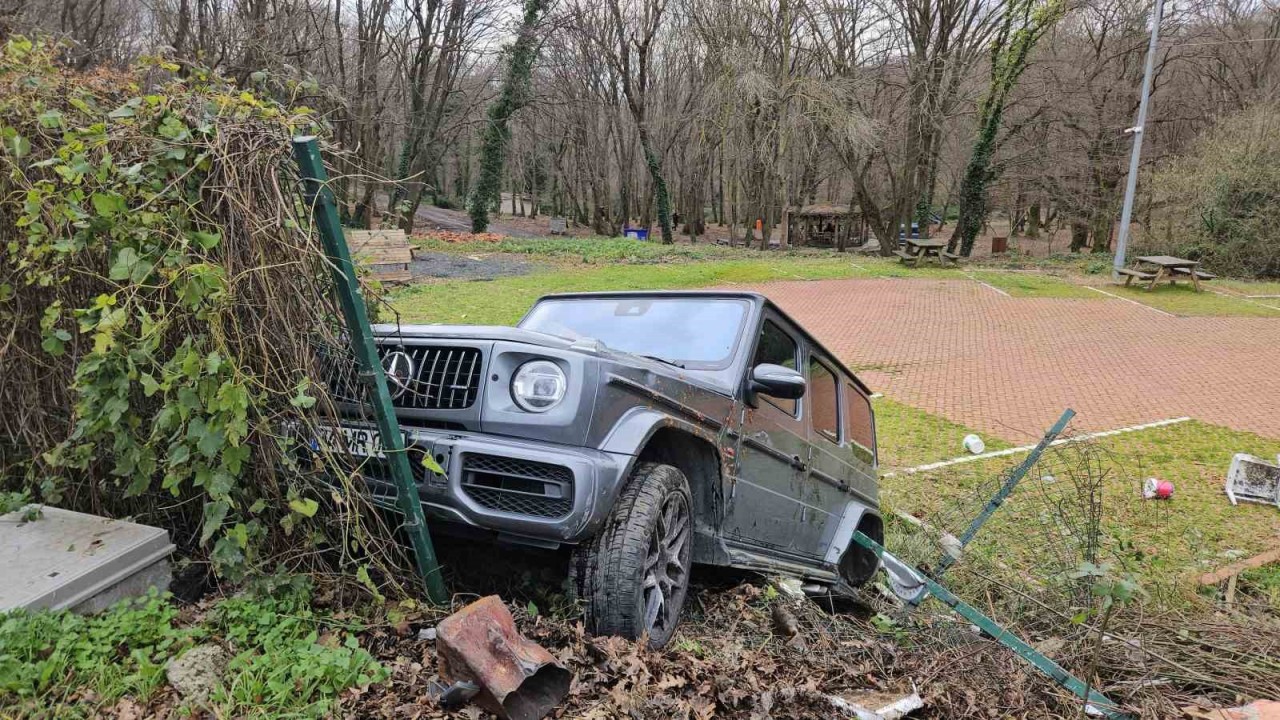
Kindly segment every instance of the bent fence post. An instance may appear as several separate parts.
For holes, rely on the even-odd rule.
[[[316,139],[306,135],[292,140],[294,155],[304,181],[304,195],[328,257],[344,320],[350,334],[351,347],[360,369],[359,376],[369,391],[376,421],[397,493],[397,503],[404,518],[403,525],[412,543],[417,567],[428,596],[435,603],[444,603],[449,599],[442,579],[412,470],[408,461],[403,435],[394,411],[385,375],[377,354],[363,297],[360,291],[350,253],[340,223]]]
[[[909,588],[921,586],[921,597],[926,593],[933,596],[998,642],[1012,650],[1016,654],[1059,685],[1084,700],[1088,711],[1113,720],[1131,720],[1130,716],[1120,711],[1118,705],[1063,668],[1048,657],[1037,651],[1015,634],[1007,630],[977,609],[963,601],[938,582],[899,560],[873,539],[859,531],[854,532],[853,541],[876,555],[884,564],[886,570],[897,576],[897,585]]]

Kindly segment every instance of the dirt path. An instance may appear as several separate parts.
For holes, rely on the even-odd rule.
[[[425,204],[418,209],[416,216],[416,231],[443,230],[455,232],[471,232],[471,220],[465,211],[445,209]],[[498,219],[490,223],[488,232],[511,237],[528,238],[546,236],[546,232],[538,232],[516,226]]]

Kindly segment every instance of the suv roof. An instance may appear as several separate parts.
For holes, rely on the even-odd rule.
[[[542,296],[535,301],[535,305],[543,300],[552,299],[629,297],[682,297],[731,298],[746,299],[762,307],[767,307],[787,320],[805,339],[807,343],[821,350],[830,361],[834,362],[843,373],[869,395],[872,394],[870,388],[840,360],[836,354],[832,352],[778,305],[761,293],[752,291],[718,290],[656,290],[652,291],[607,291],[554,293]]]

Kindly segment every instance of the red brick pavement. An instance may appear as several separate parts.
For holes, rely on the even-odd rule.
[[[1186,415],[1208,422],[1276,438],[1280,433],[1280,319],[1233,317],[1171,317],[1119,299],[1009,298],[975,282],[916,279],[882,279],[771,283],[756,287],[794,316],[876,390],[908,404],[1012,441],[1033,440],[1068,406],[1078,411],[1075,426],[1090,430],[1105,430]]]

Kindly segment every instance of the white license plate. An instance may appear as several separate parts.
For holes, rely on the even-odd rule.
[[[317,429],[317,442],[332,450],[339,451],[345,451],[352,455],[385,459],[380,432],[376,429],[370,428],[338,426],[340,427],[321,427]]]

